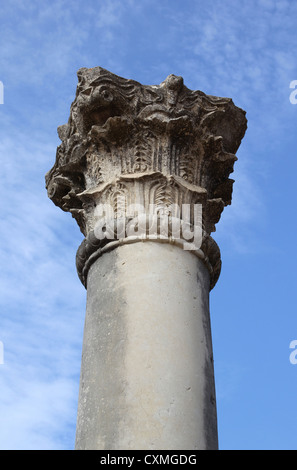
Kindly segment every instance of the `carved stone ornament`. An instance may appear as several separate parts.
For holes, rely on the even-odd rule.
[[[131,232],[131,221],[137,221],[133,226],[136,230],[140,213],[167,216],[168,222],[182,220],[182,207],[190,207],[188,223],[192,227],[194,223],[192,207],[199,205],[202,209],[202,240],[195,253],[203,259],[209,268],[212,288],[218,279],[221,265],[219,249],[210,236],[225,206],[231,203],[233,181],[229,176],[237,159],[235,154],[246,131],[247,123],[244,111],[234,105],[231,99],[206,95],[200,91],[192,91],[185,86],[182,77],[170,75],[160,85],[146,86],[132,80],[121,78],[100,67],[89,69],[83,68],[78,71],[78,83],[75,100],[72,104],[68,124],[58,127],[58,133],[62,143],[57,149],[56,162],[46,176],[46,185],[49,198],[63,210],[71,212],[86,238],[77,252],[77,269],[82,282],[86,286],[88,270],[93,261],[104,252],[122,243],[128,243],[147,239],[179,244],[182,240],[172,236],[171,230],[163,237],[158,223],[155,230],[148,229],[140,234]],[[98,222],[102,234],[106,226],[108,207],[110,208],[109,219],[116,221],[116,228],[112,235],[98,236]],[[121,225],[120,221],[130,225],[130,233]]]

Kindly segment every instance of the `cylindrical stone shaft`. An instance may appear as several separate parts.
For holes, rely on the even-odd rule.
[[[83,346],[76,442],[76,449],[153,449],[174,450],[216,449],[218,445],[214,377],[209,310],[209,273],[203,262],[191,252],[170,244],[147,241],[120,246],[104,254],[92,264],[88,274],[87,304]]]

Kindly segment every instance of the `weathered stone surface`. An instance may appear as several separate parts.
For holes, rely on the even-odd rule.
[[[148,241],[132,245],[126,244],[104,255],[92,264],[88,278],[87,302],[76,438],[76,449],[126,449],[193,450],[216,449],[218,445],[213,361],[208,301],[209,293],[209,274],[203,262],[191,253],[166,243],[162,245]]]
[[[246,129],[245,112],[234,105],[231,99],[206,95],[200,91],[192,91],[184,85],[182,77],[171,75],[158,86],[146,86],[134,81],[119,77],[100,67],[89,69],[83,68],[78,71],[78,85],[75,99],[72,104],[68,123],[58,128],[59,136],[63,143],[58,147],[55,165],[45,178],[48,194],[55,204],[72,214],[86,238],[78,253],[77,266],[81,280],[86,286],[86,258],[92,246],[97,253],[111,240],[99,239],[93,234],[100,215],[96,209],[100,204],[112,206],[114,218],[124,217],[129,221],[136,215],[126,210],[133,205],[141,205],[148,214],[150,205],[154,205],[157,213],[166,211],[171,217],[180,217],[179,209],[184,204],[202,204],[202,223],[204,238],[202,250],[212,271],[211,287],[216,283],[220,270],[220,259],[218,247],[214,251],[214,243],[209,241],[209,237],[220,217],[225,206],[231,203],[233,180],[229,178],[236,160],[235,155]],[[215,258],[214,264],[208,261]],[[207,251],[211,245],[212,253]]]
[[[214,449],[218,448],[214,377],[209,309],[209,291],[215,284],[220,274],[221,262],[219,248],[211,236],[225,206],[231,203],[233,180],[229,178],[236,160],[235,154],[246,131],[245,112],[234,105],[231,99],[209,96],[200,91],[192,91],[185,86],[181,77],[171,75],[159,85],[147,86],[117,76],[99,67],[79,70],[76,97],[72,104],[68,123],[57,129],[62,144],[58,147],[55,165],[46,176],[48,195],[57,206],[72,213],[85,237],[77,253],[76,265],[81,281],[87,288],[87,307],[82,356],[76,442],[76,449],[148,449],[177,450]]]

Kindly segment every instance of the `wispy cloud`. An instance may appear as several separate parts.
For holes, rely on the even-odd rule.
[[[1,397],[0,406],[3,425],[0,431],[0,448],[58,448],[73,447],[80,361],[83,320],[85,304],[85,292],[76,275],[74,261],[75,251],[82,237],[72,220],[56,209],[47,198],[44,183],[44,161],[40,159],[40,154],[47,155],[46,160],[51,161],[53,156],[48,153],[50,148],[44,141],[32,144],[27,136],[15,133],[13,141],[7,138],[1,142],[2,168],[0,179],[1,212],[2,216],[0,257],[1,265],[0,285],[1,325],[1,340],[4,345],[5,364],[0,366],[0,377]],[[61,420],[68,431],[68,436],[59,436],[59,428]]]
[[[2,72],[10,84],[24,84],[28,83],[32,86],[44,86],[46,80],[48,90],[52,86],[56,87],[59,79],[71,70],[75,73],[80,66],[87,66],[98,65],[102,61],[108,64],[108,55],[118,42],[116,35],[117,30],[122,23],[122,16],[125,10],[123,3],[117,0],[83,3],[79,1],[72,1],[71,6],[64,0],[54,0],[50,3],[41,4],[37,1],[33,0],[28,3],[21,3],[16,0],[12,0],[1,7],[1,16],[6,20],[2,24],[2,35],[5,40],[5,46],[1,52]],[[18,27],[16,32],[15,26],[16,22]]]
[[[294,52],[296,45],[296,35],[294,35],[294,20],[297,10],[297,5],[287,1],[269,1],[250,0],[241,2],[240,8],[235,0],[225,2],[207,4],[203,2],[186,2],[186,8],[177,12],[169,6],[167,2],[162,4],[164,13],[170,20],[170,26],[175,42],[179,41],[178,47],[171,48],[171,58],[177,69],[185,75],[191,88],[199,86],[203,91],[224,96],[232,96],[240,106],[248,108],[257,101],[261,110],[263,102],[279,105],[278,97],[281,99],[281,88],[287,93],[287,77],[295,71],[295,59]]]

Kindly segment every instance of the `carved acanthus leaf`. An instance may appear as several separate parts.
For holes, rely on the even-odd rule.
[[[111,204],[115,217],[119,217],[126,209],[129,204],[141,204],[147,212],[150,204],[155,204],[159,211],[172,211],[173,205],[192,204],[203,204],[203,229],[207,237],[214,230],[225,206],[231,203],[233,180],[229,178],[237,158],[235,154],[246,131],[247,123],[244,111],[234,105],[231,99],[207,95],[198,90],[192,91],[185,86],[182,77],[170,75],[159,85],[143,85],[133,80],[127,80],[99,67],[89,69],[83,68],[78,71],[78,84],[75,98],[71,106],[68,123],[57,128],[61,143],[57,149],[55,164],[45,177],[49,198],[63,210],[71,212],[85,236],[93,232],[98,217],[96,211],[99,204]]]

